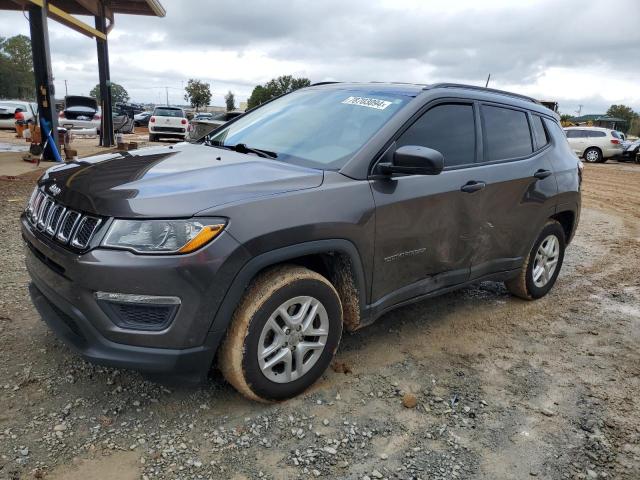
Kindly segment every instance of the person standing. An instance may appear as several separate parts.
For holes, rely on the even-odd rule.
[[[18,138],[23,138],[23,131],[25,128],[26,123],[25,122],[25,117],[24,112],[22,108],[16,108],[14,116],[15,120],[16,136]]]

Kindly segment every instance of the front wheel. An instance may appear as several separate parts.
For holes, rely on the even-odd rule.
[[[545,225],[523,265],[518,277],[505,282],[506,286],[511,293],[521,298],[530,300],[540,298],[548,293],[555,283],[562,265],[565,249],[565,236],[563,228],[557,221],[551,220]]]
[[[218,364],[227,381],[246,397],[259,401],[278,401],[293,397],[301,393],[318,379],[327,368],[338,347],[342,332],[342,306],[339,296],[332,284],[320,274],[299,266],[286,265],[274,268],[258,276],[252,283],[236,310],[220,352]]]

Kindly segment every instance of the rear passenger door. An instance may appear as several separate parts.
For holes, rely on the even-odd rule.
[[[571,148],[577,155],[581,156],[587,146],[586,142],[587,138],[587,133],[584,130],[572,129],[566,131],[567,140]]]
[[[482,133],[482,156],[474,170],[474,180],[483,182],[485,186],[481,195],[477,195],[473,206],[475,213],[475,243],[472,256],[470,278],[477,279],[488,274],[516,269],[520,267],[534,240],[546,221],[554,212],[553,198],[558,191],[550,159],[551,143],[541,117],[519,108],[494,103],[481,103],[479,108]]]

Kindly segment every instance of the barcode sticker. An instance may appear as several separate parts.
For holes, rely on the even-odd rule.
[[[340,102],[344,104],[355,105],[372,108],[380,110],[386,109],[393,102],[372,98],[354,96],[350,96],[342,102]]]

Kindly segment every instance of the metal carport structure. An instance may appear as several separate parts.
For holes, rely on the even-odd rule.
[[[158,0],[0,0],[0,10],[14,10],[27,12],[30,26],[36,94],[40,119],[46,120],[53,132],[57,132],[57,116],[54,99],[55,91],[51,66],[48,29],[48,18],[51,18],[84,35],[96,39],[100,92],[102,111],[102,125],[99,143],[103,146],[114,146],[108,44],[108,35],[115,23],[115,14],[127,14],[164,17],[167,12]],[[94,28],[73,15],[94,16]],[[52,136],[57,144],[57,135]]]

